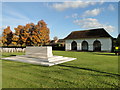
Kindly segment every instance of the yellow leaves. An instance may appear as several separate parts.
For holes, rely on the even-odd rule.
[[[40,45],[42,42],[42,44],[50,42],[49,41],[49,35],[50,31],[48,27],[47,29],[47,25],[42,19],[41,22],[40,20],[36,26],[34,23],[25,24],[27,25],[24,26],[20,25],[19,24],[17,28],[14,28],[15,32],[14,35],[12,32],[12,30],[11,32],[9,25],[5,30],[4,28],[3,37],[3,42],[7,42],[8,41],[7,39],[9,33],[9,36],[14,36],[12,37],[11,37],[13,42],[11,43],[14,44],[15,44],[16,41],[18,46],[18,44],[23,44],[27,42],[29,45]]]
[[[18,28],[14,28],[14,30],[18,31],[19,29]]]
[[[12,39],[14,41],[18,41],[19,37],[18,37],[14,35]]]
[[[12,42],[12,45],[16,46],[18,44],[16,42]]]
[[[35,26],[35,24],[34,23],[30,23],[30,26]]]
[[[23,29],[25,27],[21,25],[17,25],[19,26],[16,28],[21,29]]]
[[[10,26],[8,26],[8,27],[4,29],[3,34],[6,35],[4,34],[8,34],[13,31],[10,30]]]
[[[6,27],[8,28],[5,28],[2,34],[3,35],[2,39],[3,45],[7,44],[8,46],[12,41],[13,34],[11,30],[10,31],[10,26]]]
[[[6,37],[2,37],[2,41],[3,43],[6,42],[7,42],[7,41]]]

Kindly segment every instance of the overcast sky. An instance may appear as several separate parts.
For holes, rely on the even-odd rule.
[[[36,24],[39,20],[43,20],[47,23],[50,30],[50,37],[52,40],[54,36],[57,36],[59,38],[65,38],[70,32],[78,30],[83,30],[102,27],[105,28],[106,31],[108,31],[108,33],[114,37],[117,37],[118,33],[118,3],[116,2],[87,2],[77,1],[75,2],[4,2],[1,4],[0,5],[2,5],[2,21],[3,27],[10,26],[12,30],[13,31],[14,31],[14,27],[16,27],[19,25],[24,25],[32,22]]]

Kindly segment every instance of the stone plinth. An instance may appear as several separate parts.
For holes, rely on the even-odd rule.
[[[3,58],[1,59],[8,60],[17,61],[22,62],[34,64],[42,65],[46,66],[50,66],[66,62],[71,61],[77,59],[75,58],[66,57],[60,56],[53,56],[52,51],[52,47],[48,46],[44,47],[26,47],[26,51],[25,55],[16,56],[12,57]]]

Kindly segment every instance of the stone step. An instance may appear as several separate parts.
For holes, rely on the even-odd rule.
[[[62,60],[68,59],[68,57],[62,57],[58,58],[52,58],[47,61],[49,62],[56,62]]]
[[[49,62],[37,61],[33,59],[33,60],[28,59],[30,58],[24,58],[18,57],[20,58],[16,57],[18,58],[14,57],[10,57],[6,58],[1,58],[5,60],[15,61],[27,63],[34,64],[47,66],[51,66],[55,64]]]
[[[47,58],[43,58],[39,57],[41,58],[37,57],[34,57],[34,61],[35,60],[39,61],[52,62],[58,61],[66,59],[68,59],[68,57],[58,56],[52,56],[54,57]],[[30,60],[33,59],[33,57],[27,57],[25,54],[25,58],[30,59]],[[22,56],[15,56],[18,58],[22,58],[24,56],[20,57]]]
[[[77,59],[75,58],[67,58],[65,59],[53,62],[54,64],[58,64],[70,61]]]
[[[77,59],[75,58],[65,57],[58,59],[56,60],[58,61],[55,61],[49,62],[42,59],[32,58],[25,57],[18,56],[14,57],[1,58],[5,60],[17,61],[27,63],[35,64],[47,66],[50,66],[62,63],[70,61]],[[60,55],[60,57],[61,57],[61,56]]]
[[[46,58],[47,56],[48,55],[40,54],[42,55],[32,54],[27,54],[29,55],[25,55],[25,57],[28,57],[31,58],[29,57],[34,58],[38,58],[36,57],[40,58],[41,57],[42,58]]]
[[[55,56],[49,57],[45,57],[41,56],[43,57],[39,56],[29,55],[20,55],[17,57],[22,57],[33,58],[42,59],[40,58],[49,60],[52,59],[56,59],[64,57],[62,56]]]

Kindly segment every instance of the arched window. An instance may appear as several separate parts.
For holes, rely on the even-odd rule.
[[[71,44],[71,49],[73,50],[77,50],[77,42],[75,41],[74,40]]]
[[[82,51],[88,51],[88,42],[87,41],[83,41],[82,44]]]
[[[93,51],[101,51],[101,42],[97,40],[95,40],[93,44]]]

